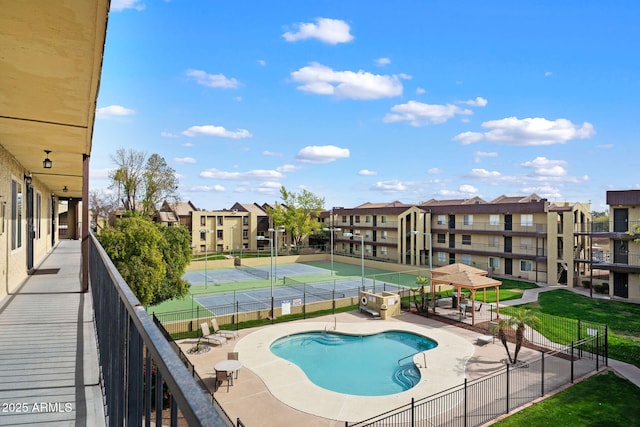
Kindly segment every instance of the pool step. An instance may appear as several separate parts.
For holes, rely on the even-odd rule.
[[[413,363],[399,366],[395,371],[393,377],[394,381],[402,386],[407,390],[415,386],[419,382],[421,377],[419,372]]]

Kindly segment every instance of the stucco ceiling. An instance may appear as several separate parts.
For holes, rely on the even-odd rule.
[[[83,156],[90,155],[94,119],[102,64],[110,0],[0,0],[0,144],[36,179],[40,180],[58,196],[80,198],[82,194],[83,176]],[[51,150],[49,157],[53,162],[52,169],[43,169],[44,150]],[[65,185],[69,191],[62,192]]]

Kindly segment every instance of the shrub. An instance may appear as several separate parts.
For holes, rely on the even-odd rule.
[[[582,283],[583,287],[589,289],[591,286],[591,281],[589,280],[584,280],[580,283]]]

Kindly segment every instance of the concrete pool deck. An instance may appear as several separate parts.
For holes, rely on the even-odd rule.
[[[360,421],[411,402],[411,398],[420,399],[462,383],[465,378],[472,380],[500,369],[504,366],[505,350],[499,341],[482,345],[477,343],[478,333],[406,312],[389,320],[374,319],[358,313],[350,312],[331,316],[267,326],[240,331],[241,337],[237,340],[229,340],[226,344],[212,348],[208,353],[188,356],[196,370],[205,381],[210,390],[214,389],[214,363],[227,358],[227,352],[238,351],[243,367],[228,392],[225,383],[214,396],[232,419],[240,418],[246,425],[275,426],[298,425],[313,426],[344,426],[345,421]],[[360,333],[365,334],[388,330],[412,331],[436,340],[439,344],[437,348],[427,351],[427,369],[421,372],[423,379],[416,387],[404,392],[387,396],[354,396],[331,392],[313,385],[296,366],[271,354],[269,346],[275,339],[293,333],[312,330],[324,330],[329,323],[332,327],[335,316],[338,332]],[[198,339],[186,339],[178,343],[185,352],[196,343]],[[523,348],[521,353],[523,357],[535,357],[536,352]]]

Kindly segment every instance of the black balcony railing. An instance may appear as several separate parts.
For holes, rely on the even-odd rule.
[[[90,235],[89,271],[98,343],[101,377],[105,402],[105,412],[108,426],[178,425],[179,412],[188,425],[211,426],[228,426],[225,418],[218,413],[201,387],[197,385],[182,361],[150,317],[119,273],[95,237]]]

